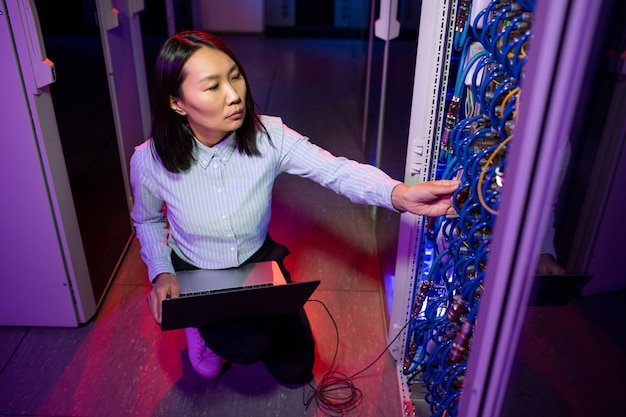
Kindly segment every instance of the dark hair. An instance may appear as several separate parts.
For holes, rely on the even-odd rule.
[[[235,137],[236,147],[240,152],[252,156],[262,154],[257,146],[256,137],[257,132],[262,131],[268,134],[256,112],[256,104],[251,94],[248,79],[242,66],[231,50],[227,47],[223,41],[214,35],[200,31],[184,31],[170,37],[160,49],[156,60],[152,94],[152,137],[154,150],[167,170],[171,172],[181,172],[190,168],[193,160],[193,152],[195,145],[192,132],[186,119],[173,111],[170,105],[170,97],[179,98],[181,93],[181,85],[184,80],[185,74],[183,68],[188,59],[200,48],[205,47],[217,50],[226,54],[234,61],[245,81],[246,87],[246,105],[244,121],[236,131]]]

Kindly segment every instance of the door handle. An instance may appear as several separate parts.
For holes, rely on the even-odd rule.
[[[397,19],[398,4],[398,0],[381,0],[379,11],[379,19],[376,20],[375,25],[375,35],[384,40],[390,40],[399,36],[400,28],[400,23]]]
[[[47,58],[44,43],[37,11],[33,0],[27,0],[17,2],[20,13],[20,16],[25,30],[28,47],[28,52],[35,82],[35,86],[39,89],[56,82],[56,75],[54,63]],[[35,91],[34,94],[39,95],[41,91]]]

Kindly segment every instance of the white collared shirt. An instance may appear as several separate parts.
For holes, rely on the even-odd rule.
[[[141,246],[141,255],[148,268],[149,280],[154,279],[158,274],[166,272],[174,273],[169,252],[173,250],[184,260],[202,269],[219,269],[239,266],[260,248],[266,237],[270,220],[272,190],[276,176],[284,172],[308,178],[356,203],[372,205],[394,210],[391,201],[391,192],[399,182],[375,167],[332,155],[327,151],[309,142],[307,138],[289,128],[277,117],[261,116],[261,120],[267,129],[272,141],[271,145],[265,135],[257,134],[257,140],[262,156],[247,156],[234,149],[235,143],[232,135],[210,148],[197,141],[191,168],[181,173],[172,173],[166,170],[160,162],[149,140],[136,148],[131,160],[131,181],[134,197],[134,205],[131,214]]]

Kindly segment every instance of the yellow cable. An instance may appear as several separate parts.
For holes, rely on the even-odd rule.
[[[487,205],[482,194],[482,185],[487,170],[495,157],[513,137],[513,135],[511,135],[501,142],[491,155],[489,157],[482,168],[478,181],[477,186],[477,192],[480,204],[483,208],[489,212],[494,215],[498,215],[498,212]]]
[[[502,108],[506,107],[506,105],[508,102],[512,97],[515,94],[520,91],[520,87],[518,86],[509,91],[502,101],[501,106]],[[515,109],[513,113],[515,116],[516,109]]]

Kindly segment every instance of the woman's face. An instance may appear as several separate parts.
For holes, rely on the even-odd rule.
[[[184,79],[181,85],[181,96],[177,98],[171,97],[170,104],[173,110],[186,117],[190,127],[198,140],[208,146],[213,146],[242,125],[245,114],[246,83],[235,62],[227,55],[220,51],[206,47],[200,47],[187,61],[183,68]]]

